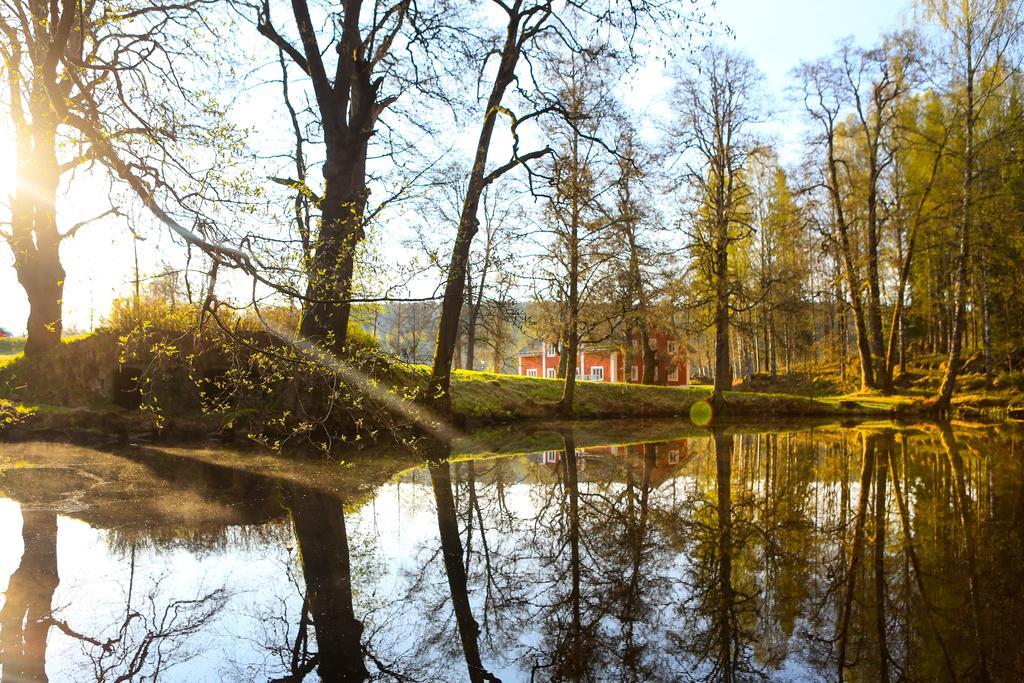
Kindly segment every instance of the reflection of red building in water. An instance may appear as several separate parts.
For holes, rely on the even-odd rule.
[[[622,348],[611,344],[581,345],[577,359],[577,378],[589,381],[639,383],[642,376],[642,367],[640,343],[637,338],[631,353],[627,354]],[[655,384],[671,386],[684,386],[689,384],[689,373],[688,356],[691,351],[687,345],[661,332],[653,334],[650,341],[656,346]],[[522,376],[556,378],[561,358],[557,346],[545,343],[530,345],[520,353],[518,374]]]
[[[631,470],[634,480],[642,474],[646,458],[653,454],[653,460],[649,462],[648,474],[650,483],[656,486],[669,479],[674,472],[691,460],[687,440],[680,440],[653,444],[645,444],[583,448],[577,448],[577,470],[585,481],[624,481],[627,470]],[[531,460],[539,465],[545,465],[554,475],[563,456],[563,450],[550,450],[527,456]]]

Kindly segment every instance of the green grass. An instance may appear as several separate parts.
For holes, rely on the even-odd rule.
[[[509,420],[552,417],[563,390],[563,380],[525,377],[464,370],[454,372],[451,391],[454,413],[472,420]],[[711,387],[704,385],[684,387],[669,387],[589,382],[579,382],[576,389],[575,416],[581,418],[646,417],[686,416],[696,402],[708,399],[711,395]],[[895,406],[861,401],[857,398],[837,397],[829,401],[793,395],[732,391],[725,394],[726,410],[730,416],[747,417],[790,416],[835,416],[859,414],[889,414]]]

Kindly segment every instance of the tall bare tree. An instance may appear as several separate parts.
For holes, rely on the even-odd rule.
[[[860,386],[865,389],[875,387],[875,370],[865,303],[863,297],[863,283],[850,214],[853,210],[850,199],[845,191],[844,164],[841,148],[840,130],[844,108],[842,73],[830,61],[822,60],[814,63],[802,65],[798,71],[805,110],[818,128],[811,143],[823,150],[824,161],[821,182],[827,192],[831,208],[831,222],[834,227],[837,250],[842,263],[850,309],[853,313],[861,373]]]
[[[689,25],[691,18],[674,5],[653,0],[638,0],[625,6],[614,0],[569,0],[563,3],[552,0],[491,0],[504,20],[501,36],[478,54],[484,55],[481,72],[493,56],[498,60],[487,94],[483,101],[483,112],[445,285],[438,331],[438,341],[430,381],[430,393],[439,412],[449,412],[452,361],[459,329],[459,320],[465,293],[465,273],[472,242],[479,228],[480,199],[485,188],[509,172],[550,153],[546,147],[521,153],[519,132],[522,124],[560,113],[558,92],[538,80],[536,64],[544,55],[564,51],[580,53],[587,42],[601,35],[630,53],[633,41],[641,34],[675,19],[679,25]],[[488,170],[488,161],[499,115],[508,116],[513,144],[509,160]],[[511,87],[524,111],[516,112],[508,102]]]
[[[916,58],[916,49],[908,35],[888,37],[879,48],[868,50],[855,49],[848,44],[843,45],[838,55],[846,96],[851,103],[857,132],[856,141],[866,164],[863,194],[866,214],[864,248],[866,264],[867,304],[867,324],[873,361],[876,371],[875,384],[886,392],[891,390],[891,373],[887,367],[886,346],[882,322],[880,252],[882,213],[882,180],[893,161],[893,145],[888,142],[893,134],[901,103],[912,85],[910,71]]]
[[[296,129],[300,178],[282,181],[298,188],[301,195],[312,196],[320,215],[316,229],[307,234],[301,225],[306,281],[299,335],[337,352],[344,350],[351,310],[357,250],[366,235],[369,190],[367,163],[370,146],[381,115],[398,101],[402,92],[413,87],[426,88],[433,70],[429,59],[417,64],[418,50],[439,32],[443,10],[430,14],[411,0],[345,0],[336,7],[316,8],[318,14],[327,13],[327,27],[318,34],[310,4],[305,0],[291,2],[289,31],[279,26],[273,17],[271,0],[265,0],[256,10],[256,30],[310,80],[315,104],[314,114],[322,137],[322,189],[314,193],[301,173],[302,134],[295,122],[295,111],[285,90],[284,95]],[[324,57],[334,52],[333,61]]]
[[[750,236],[749,188],[743,177],[748,161],[758,148],[752,129],[760,114],[758,88],[762,77],[751,60],[740,52],[713,44],[691,59],[677,82],[675,99],[680,118],[673,130],[683,149],[681,184],[693,194],[692,228],[689,232],[690,247],[711,291],[715,337],[714,400],[721,405],[724,392],[731,389],[730,332],[736,281],[729,261],[731,244]]]
[[[59,216],[58,190],[63,182],[113,150],[132,158],[135,176],[147,175],[154,186],[163,178],[148,161],[162,156],[165,169],[174,166],[178,158],[173,149],[195,139],[194,133],[208,123],[216,104],[187,87],[185,78],[170,79],[182,57],[197,59],[201,21],[197,10],[208,5],[207,0],[190,0],[178,3],[140,2],[112,3],[103,1],[46,3],[15,0],[0,7],[0,57],[4,58],[5,94],[16,139],[13,162],[16,186],[11,205],[10,231],[3,234],[14,255],[16,272],[30,303],[26,354],[33,355],[55,348],[61,338],[65,275],[60,256],[60,245],[85,225],[120,211],[116,205],[96,216]],[[191,44],[180,40],[181,32],[193,32]],[[204,188],[195,190],[196,197],[205,194]],[[157,88],[156,81],[170,81]],[[74,178],[90,178],[84,173]]]
[[[950,84],[959,104],[963,144],[962,150],[963,176],[960,216],[956,229],[957,250],[953,321],[946,371],[935,401],[936,411],[943,416],[948,414],[960,367],[968,293],[968,274],[976,207],[975,184],[977,173],[977,124],[980,111],[1002,92],[1014,64],[1019,63],[1019,42],[1024,25],[1024,5],[1018,0],[963,0],[953,3],[936,0],[922,0],[921,7],[926,17],[933,20],[943,32],[947,43],[944,47],[949,61],[942,67],[948,70]]]

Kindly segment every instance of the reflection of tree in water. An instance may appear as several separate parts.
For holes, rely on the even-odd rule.
[[[326,680],[486,680],[494,678],[552,680],[748,679],[788,672],[811,678],[873,680],[1022,679],[1019,636],[1024,626],[1024,467],[1018,435],[864,430],[731,435],[689,441],[689,456],[665,468],[666,446],[654,445],[577,450],[571,431],[556,456],[435,463],[414,475],[414,499],[424,503],[431,528],[418,548],[398,551],[397,560],[416,559],[394,575],[409,583],[394,596],[383,593],[393,585],[370,570],[375,528],[351,517],[354,502],[338,491],[281,484],[276,490],[290,512],[296,545],[295,588],[278,620],[290,625],[274,649],[279,680],[298,681],[318,674]],[[27,514],[25,555],[0,618],[5,671],[29,680],[41,670],[40,637],[29,632],[29,611],[47,612],[53,592],[30,566],[46,566],[46,523]],[[117,633],[118,626],[79,638],[97,656]],[[52,619],[41,632],[55,626],[74,636],[75,627]],[[132,628],[159,636],[160,630],[137,619]],[[142,641],[123,637],[120,658]],[[138,588],[135,610],[142,611],[146,587]]]
[[[323,679],[329,681],[362,681],[370,676],[364,661],[362,644],[363,624],[356,616],[353,605],[352,572],[349,559],[349,545],[343,503],[341,497],[307,488],[288,486],[285,493],[287,505],[290,511],[305,584],[304,608],[301,612],[291,680],[300,680],[314,664]],[[307,610],[316,636],[316,655],[308,655]]]
[[[703,455],[659,481],[658,447],[651,444],[612,454],[578,452],[570,432],[556,461],[497,460],[435,464],[424,471],[426,490],[436,505],[438,536],[422,545],[406,593],[391,605],[390,622],[415,623],[416,645],[400,658],[403,675],[432,680],[487,677],[519,661],[520,675],[541,680],[654,680],[666,678],[729,680],[771,677],[783,669],[823,679],[894,680],[977,679],[984,673],[1018,672],[1016,637],[1021,628],[1021,525],[1024,515],[1021,462],[993,461],[960,442],[944,445],[936,433],[895,438],[892,434],[865,432],[823,434],[713,435]]]
[[[516,639],[525,619],[525,594],[530,584],[514,537],[518,521],[506,498],[509,485],[516,483],[516,474],[509,469],[514,460],[446,462],[446,449],[432,453],[433,460],[426,468],[435,515],[438,537],[419,547],[416,565],[408,572],[409,588],[395,606],[399,611],[393,621],[418,622],[415,634],[409,637],[417,646],[406,658],[420,680],[446,680],[468,678],[472,680],[497,680],[493,670],[515,656]]]
[[[1024,672],[1019,646],[1024,594],[1020,585],[1023,554],[1020,511],[1024,501],[1020,458],[992,460],[993,440],[973,452],[971,458],[963,458],[964,445],[972,441],[945,430],[923,434],[863,433],[860,457],[850,461],[859,471],[852,490],[851,515],[832,540],[830,517],[821,518],[816,545],[834,544],[839,570],[816,575],[816,593],[805,611],[814,616],[807,636],[832,646],[818,652],[815,660],[820,671],[833,670],[832,677],[862,680],[1019,680]],[[829,622],[834,636],[828,640]]]
[[[713,493],[708,496],[697,489],[687,503],[686,518],[681,521],[689,531],[685,540],[689,560],[684,575],[690,592],[678,610],[679,624],[672,634],[673,641],[679,646],[692,677],[707,680],[733,681],[759,673],[752,654],[755,589],[735,577],[741,563],[738,552],[751,552],[748,543],[752,531],[749,515],[753,507],[746,505],[746,514],[737,516],[734,509],[733,476],[734,436],[717,429],[713,433],[713,460],[715,468]]]
[[[669,575],[670,532],[676,525],[677,502],[667,490],[656,495],[655,472],[658,467],[658,446],[651,444],[620,449],[610,458],[604,454],[577,452],[572,433],[566,433],[552,484],[533,487],[538,514],[525,530],[526,546],[538,559],[535,584],[536,621],[540,631],[537,645],[529,650],[536,676],[558,680],[650,680],[665,676],[668,664],[664,639],[665,629],[670,622],[674,587]],[[671,451],[678,456],[678,445]]]
[[[731,680],[773,677],[783,670],[823,679],[894,680],[974,679],[984,671],[1016,672],[1014,636],[1024,619],[1007,605],[1021,606],[1021,525],[1024,515],[1021,462],[949,456],[935,432],[896,438],[890,433],[865,430],[729,436],[723,432],[689,444],[694,456],[663,478],[657,445],[578,452],[570,432],[560,452],[536,458],[450,463],[427,470],[438,515],[439,539],[424,542],[401,609],[406,621],[419,620],[422,641],[411,657],[425,678],[449,678],[502,670],[518,660],[519,676],[544,680],[654,680],[668,678]]]
[[[20,564],[10,578],[3,608],[0,612],[0,662],[3,668],[2,683],[18,683],[47,680],[45,671],[46,641],[50,625],[52,597],[59,582],[56,551],[57,521],[55,513],[29,510],[22,510],[22,533],[24,549]]]
[[[47,680],[45,668],[47,638],[52,628],[79,642],[91,665],[91,675],[95,680],[114,681],[155,680],[195,654],[187,641],[212,622],[225,605],[227,596],[224,590],[218,589],[191,599],[160,600],[160,581],[154,581],[140,591],[142,597],[135,597],[132,584],[135,574],[134,553],[131,560],[131,573],[124,611],[117,623],[97,633],[87,633],[77,629],[52,611],[53,595],[59,583],[57,564],[57,520],[55,512],[22,509],[22,533],[24,548],[20,564],[10,578],[0,619],[0,662],[3,683],[21,683]]]
[[[484,665],[481,659],[479,643],[480,627],[473,614],[469,593],[467,574],[455,503],[452,492],[451,467],[449,461],[433,462],[428,466],[436,505],[441,552],[450,593],[450,598],[469,678],[474,683],[485,681],[500,681]],[[468,509],[470,516],[468,529],[473,529],[473,501],[475,497],[475,482],[471,480],[471,495]],[[486,537],[483,542],[486,549]]]
[[[278,597],[277,611],[260,616],[274,625],[263,636],[262,645],[278,662],[278,671],[271,680],[275,682],[299,683],[316,671],[323,681],[415,680],[418,662],[396,662],[380,654],[379,638],[385,638],[389,623],[374,623],[373,586],[368,584],[372,575],[357,569],[352,550],[366,539],[352,538],[347,518],[345,495],[339,491],[325,491],[297,484],[282,485],[282,498],[290,514],[296,546],[297,575],[290,564],[283,569],[294,593]],[[362,602],[355,599],[361,583],[365,589]],[[298,604],[297,614],[289,614],[293,602]],[[364,563],[369,557],[359,557]]]

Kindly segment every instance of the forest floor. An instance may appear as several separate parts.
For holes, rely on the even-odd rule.
[[[918,413],[926,410],[929,402],[937,395],[945,368],[945,357],[933,354],[916,358],[908,364],[907,372],[897,375],[894,381],[894,392],[886,394],[876,391],[864,391],[856,389],[857,380],[856,369],[848,370],[844,379],[836,367],[820,368],[813,372],[799,371],[779,374],[774,381],[764,372],[744,379],[736,384],[736,390],[765,393],[784,393],[815,398],[826,401],[847,400],[878,408],[896,406],[907,413]],[[953,405],[961,419],[998,419],[1008,411],[1024,409],[1024,377],[1019,373],[1002,373],[994,377],[988,387],[981,367],[980,354],[969,354],[958,378]]]

